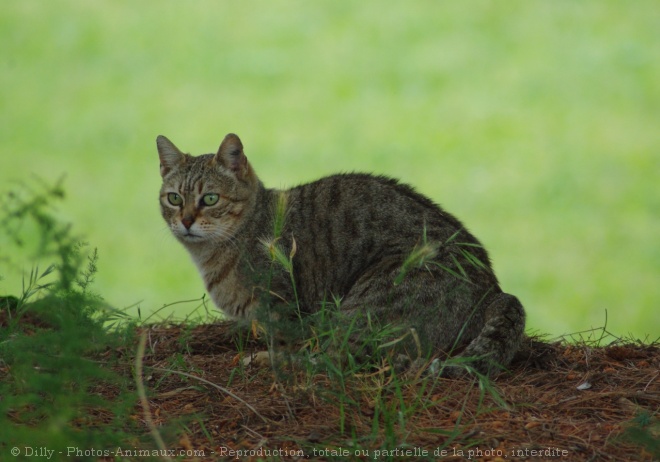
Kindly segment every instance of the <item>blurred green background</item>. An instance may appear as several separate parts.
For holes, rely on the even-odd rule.
[[[101,253],[96,288],[112,306],[122,308],[138,303],[143,316],[167,303],[200,297],[205,290],[185,250],[171,237],[159,214],[158,191],[160,184],[155,137],[164,133],[182,149],[195,154],[214,152],[227,131],[240,134],[254,168],[267,186],[286,187],[344,170],[374,172],[402,178],[464,221],[489,249],[504,289],[519,296],[528,311],[528,330],[558,335],[604,325],[607,310],[609,330],[619,334],[660,336],[660,193],[660,9],[656,0],[542,1],[471,2],[281,1],[257,2],[179,1],[5,1],[0,8],[0,181],[3,192],[35,176],[52,183],[65,174],[66,201],[59,206],[60,214]],[[20,274],[0,266],[0,294],[20,291]],[[162,311],[183,315],[191,306],[183,303]],[[6,246],[0,250],[6,257],[17,250]]]

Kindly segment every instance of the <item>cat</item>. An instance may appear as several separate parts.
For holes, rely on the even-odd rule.
[[[223,140],[217,153],[194,156],[183,153],[163,135],[157,138],[162,183],[160,201],[162,216],[176,238],[190,253],[215,304],[231,318],[255,318],[264,304],[282,306],[304,317],[317,312],[326,300],[340,300],[340,312],[350,315],[367,311],[381,323],[397,323],[414,329],[426,354],[452,354],[475,359],[468,364],[479,373],[493,375],[508,365],[521,344],[524,335],[525,311],[517,298],[501,290],[485,249],[460,221],[411,187],[387,177],[356,173],[335,175],[286,190],[267,189],[259,179],[244,152],[243,144],[237,135],[230,133]],[[288,270],[273,270],[273,258],[278,254],[291,264]]]

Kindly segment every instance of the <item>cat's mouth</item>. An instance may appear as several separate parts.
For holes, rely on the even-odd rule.
[[[186,241],[196,241],[200,240],[204,237],[190,232],[186,232],[188,233],[182,234],[180,235],[181,239],[185,240]]]

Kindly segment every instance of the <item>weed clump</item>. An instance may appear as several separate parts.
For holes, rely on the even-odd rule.
[[[0,203],[0,242],[18,251],[12,254],[29,253],[25,257],[37,262],[51,261],[43,271],[36,262],[29,274],[23,276],[23,284],[14,294],[0,297],[0,452],[4,454],[15,448],[26,457],[36,454],[36,448],[46,448],[81,460],[98,458],[99,454],[91,452],[91,448],[112,448],[124,444],[131,425],[130,412],[136,401],[126,378],[114,372],[119,346],[126,341],[130,331],[127,323],[120,327],[120,314],[106,305],[101,297],[92,291],[92,284],[97,271],[98,255],[95,249],[85,255],[86,245],[71,233],[70,226],[59,221],[52,204],[64,196],[62,188],[57,185],[36,190],[24,187],[19,191],[4,195]],[[5,253],[1,258],[4,267],[15,270],[16,266]],[[83,451],[68,453],[74,447]]]

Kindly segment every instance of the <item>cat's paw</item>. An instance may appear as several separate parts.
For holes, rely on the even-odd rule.
[[[271,365],[270,353],[267,351],[260,351],[251,354],[243,358],[242,361],[244,366],[263,367]]]

